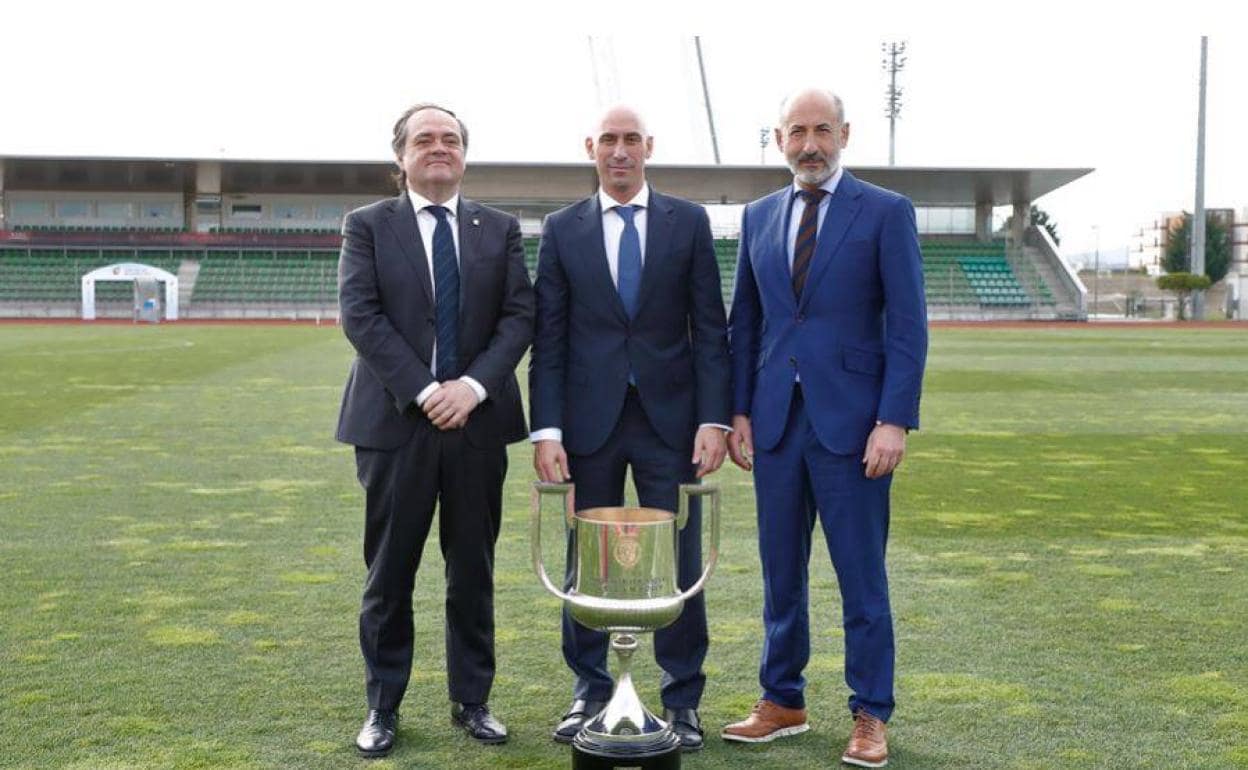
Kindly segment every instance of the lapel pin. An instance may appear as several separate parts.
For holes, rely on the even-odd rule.
[[[475,226],[479,226],[480,222],[479,223],[479,219],[475,218],[472,219],[472,224]]]

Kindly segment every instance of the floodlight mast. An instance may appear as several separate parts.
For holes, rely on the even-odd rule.
[[[886,90],[886,104],[885,115],[889,120],[889,166],[895,165],[895,127],[896,121],[900,115],[903,104],[902,99],[903,89],[897,85],[897,76],[905,67],[907,60],[905,56],[906,46],[906,41],[896,41],[881,44],[881,48],[883,55],[881,68],[889,74],[889,84]]]

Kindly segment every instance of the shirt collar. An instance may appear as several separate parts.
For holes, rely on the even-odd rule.
[[[836,172],[819,187],[827,192],[828,196],[833,195],[839,184],[843,175],[843,166],[838,165]],[[804,189],[795,179],[793,183],[793,197],[796,197],[796,193]]]
[[[408,188],[407,193],[416,213],[429,206],[436,205],[418,193]],[[450,215],[453,219],[457,216],[459,197],[460,197],[458,192],[441,205],[449,210]]]
[[[644,182],[638,193],[626,204],[621,204],[607,194],[604,189],[600,186],[598,193],[601,209],[605,213],[611,209],[621,205],[629,205],[644,208],[648,207],[649,193],[648,182]]]

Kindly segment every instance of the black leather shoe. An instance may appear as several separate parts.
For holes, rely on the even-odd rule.
[[[669,724],[680,740],[682,752],[695,752],[701,750],[703,746],[703,731],[700,725],[700,720],[695,709],[683,708],[679,709],[665,709],[664,718]]]
[[[462,728],[470,737],[483,744],[500,744],[506,742],[508,736],[506,727],[491,714],[486,704],[467,704],[453,703],[451,714],[454,723]]]
[[[390,753],[394,746],[396,738],[398,717],[397,711],[387,710],[370,709],[365,722],[356,739],[356,746],[361,755],[368,758],[382,757]]]
[[[552,734],[552,738],[558,743],[571,743],[585,722],[603,710],[606,706],[606,701],[590,701],[582,699],[575,699]]]

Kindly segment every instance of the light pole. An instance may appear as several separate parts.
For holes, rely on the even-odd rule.
[[[897,74],[905,68],[906,62],[906,43],[902,41],[881,44],[882,58],[882,69],[889,74],[889,84],[886,89],[886,106],[885,115],[889,120],[890,129],[889,138],[889,166],[895,165],[895,123],[901,112],[903,89],[897,85]]]

